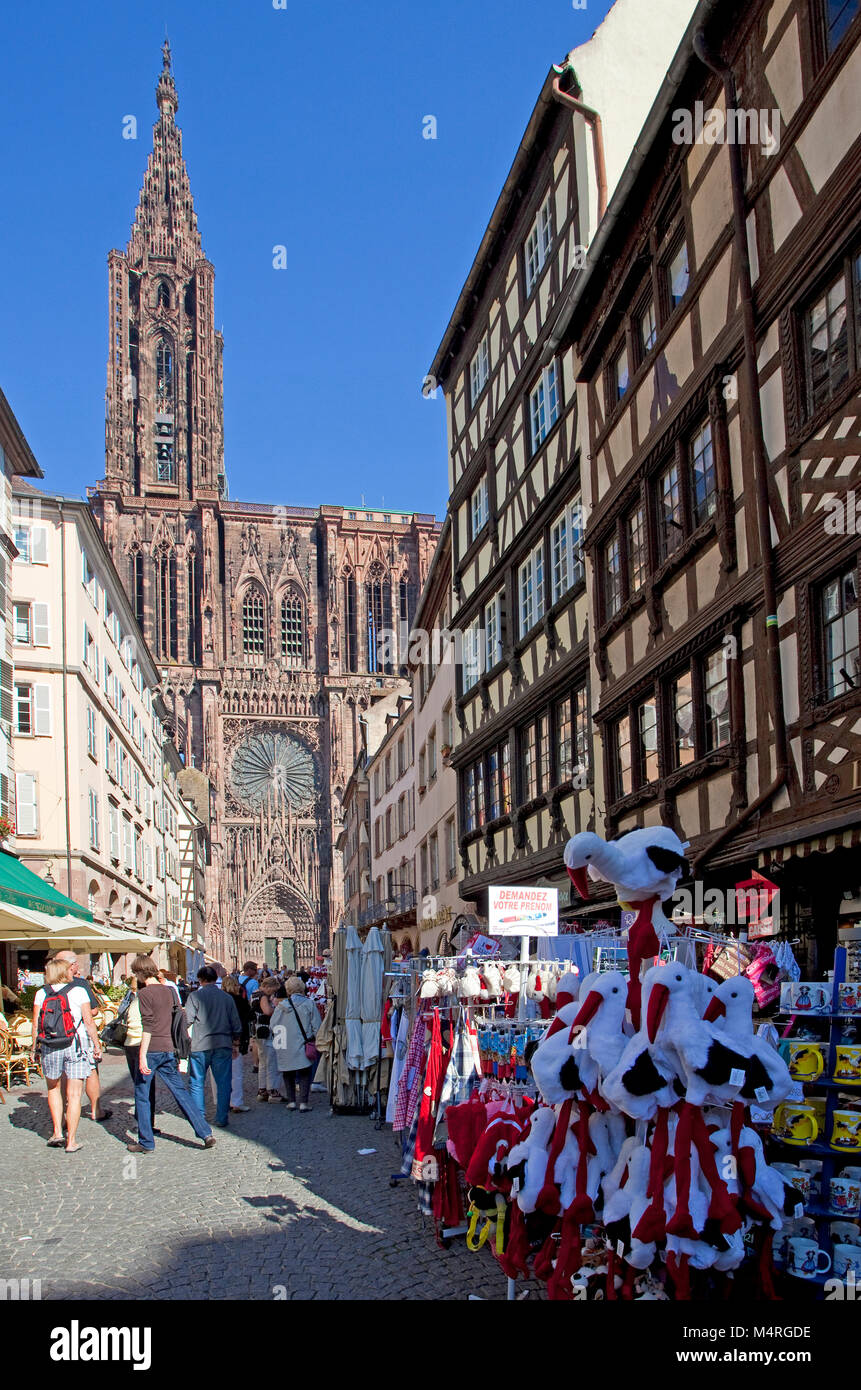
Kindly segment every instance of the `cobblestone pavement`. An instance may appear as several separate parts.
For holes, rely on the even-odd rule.
[[[101,1069],[103,1095],[114,1116],[103,1126],[82,1119],[78,1139],[85,1147],[74,1156],[45,1145],[50,1129],[44,1085],[36,1080],[30,1091],[16,1086],[0,1108],[0,1242],[9,1257],[1,1277],[40,1279],[42,1299],[464,1299],[473,1296],[504,1301],[507,1283],[487,1250],[471,1255],[460,1237],[445,1252],[438,1248],[430,1224],[423,1225],[410,1181],[389,1186],[400,1160],[390,1130],[376,1131],[372,1117],[330,1116],[327,1096],[314,1092],[312,1113],[289,1112],[284,1104],[257,1104],[250,1064],[245,1078],[249,1114],[232,1115],[229,1130],[215,1130],[217,1147],[205,1152],[163,1087],[157,1085],[158,1125],[164,1132],[153,1155],[131,1156],[124,1147],[134,1130],[130,1080],[122,1054],[109,1053]],[[374,1155],[358,1156],[361,1148],[376,1148]],[[208,1085],[208,1118],[213,1119]]]

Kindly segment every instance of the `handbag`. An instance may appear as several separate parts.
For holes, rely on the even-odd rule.
[[[174,1047],[174,1053],[177,1063],[187,1063],[191,1053],[191,1041],[186,1014],[184,1009],[175,997],[171,1018],[171,1034]]]
[[[287,1002],[289,1002],[304,1040],[304,1048],[306,1057],[311,1064],[319,1058],[320,1054],[318,1048],[313,1040],[309,1040],[294,1005],[292,995]]]
[[[132,1002],[136,995],[130,989],[121,1003],[115,1019],[102,1030],[102,1043],[107,1046],[124,1046],[128,1031],[128,1013]]]

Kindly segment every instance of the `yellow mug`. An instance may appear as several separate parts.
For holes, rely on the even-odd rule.
[[[838,1045],[836,1049],[836,1059],[834,1068],[833,1079],[845,1085],[861,1085],[861,1045]]]
[[[861,1151],[861,1112],[854,1110],[834,1110],[832,1122],[831,1147],[844,1151]]]
[[[794,1080],[804,1082],[812,1082],[819,1078],[824,1070],[825,1062],[821,1045],[804,1041],[794,1041],[789,1043],[789,1054],[788,1065],[790,1074]]]
[[[806,1146],[816,1141],[819,1133],[819,1125],[814,1108],[808,1104],[783,1102],[775,1111],[773,1125],[773,1133],[785,1143],[797,1146]]]

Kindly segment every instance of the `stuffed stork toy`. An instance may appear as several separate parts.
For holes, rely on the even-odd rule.
[[[628,950],[630,969],[629,1002],[635,1027],[640,1025],[640,971],[643,961],[658,954],[659,942],[656,927],[661,927],[668,935],[674,930],[660,907],[662,903],[673,895],[686,864],[685,852],[688,847],[668,826],[655,826],[631,831],[610,844],[593,832],[582,832],[568,841],[564,853],[564,862],[573,884],[583,899],[588,897],[588,877],[612,883],[621,906],[639,908],[637,917],[629,933]]]

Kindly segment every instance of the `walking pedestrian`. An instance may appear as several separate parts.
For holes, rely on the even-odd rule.
[[[278,1001],[279,990],[284,998],[284,987],[276,978],[263,981],[251,1001],[258,1055],[258,1101],[264,1103],[268,1101],[274,1103],[280,1102],[283,1098],[280,1092],[281,1076],[271,1038],[271,1020]]]
[[[241,974],[239,976],[239,984],[243,989],[249,1002],[258,989],[258,968],[256,962],[249,960],[243,966]]]
[[[47,963],[45,969],[45,986],[38,990],[34,999],[31,1052],[34,1059],[38,1048],[43,1073],[47,1086],[47,1098],[54,1132],[47,1142],[50,1147],[64,1147],[68,1154],[82,1149],[76,1138],[81,1111],[81,1096],[84,1083],[91,1073],[94,1059],[101,1057],[101,1048],[86,990],[75,983],[69,962],[55,959]],[[63,1104],[60,1081],[66,1077],[66,1137],[62,1136]]]
[[[244,992],[235,977],[229,975],[224,978],[222,987],[226,995],[232,998],[238,1014],[242,1031],[238,1052],[234,1052],[232,1059],[230,1110],[235,1113],[244,1113],[249,1111],[250,1107],[244,1104],[244,1056],[248,1053],[252,1015],[252,1011]]]
[[[140,968],[149,964],[149,957],[137,956],[132,963],[132,974],[129,980],[129,988],[133,996],[125,1016],[127,1029],[124,1044],[124,1050],[128,1068],[135,1091],[135,1117],[138,1127],[138,1137],[140,1132],[138,1093],[138,1084],[143,1094],[144,1086],[148,1087],[146,1094],[150,1115],[150,1127],[154,1136],[159,1136],[161,1131],[155,1128],[156,1107],[155,1100],[155,1075],[151,1074],[149,1078],[142,1077],[139,1070],[139,1058],[143,1032],[138,993],[139,988],[143,988],[148,974]]]
[[[217,987],[218,975],[213,967],[204,965],[198,972],[200,988],[189,1001],[187,1015],[191,1037],[191,1050],[189,1066],[189,1087],[193,1100],[202,1114],[205,1109],[205,1083],[207,1071],[211,1070],[216,1088],[216,1126],[224,1128],[228,1127],[232,1072],[232,1057],[238,1057],[242,1031],[239,1014],[231,996]]]
[[[66,963],[70,966],[71,976],[75,986],[84,989],[87,994],[91,1011],[98,1011],[102,1004],[89,980],[83,975],[76,954],[70,950],[62,950],[55,953],[52,959]],[[111,1118],[112,1110],[103,1108],[100,1104],[100,1080],[97,1062],[85,1082],[85,1093],[90,1103],[90,1113],[89,1118],[98,1123],[102,1123]]]
[[[286,998],[278,1003],[271,1020],[271,1035],[278,1066],[283,1076],[286,1087],[288,1108],[295,1110],[299,1101],[298,1107],[301,1112],[310,1111],[309,1097],[316,1052],[312,1047],[320,1021],[319,1013],[314,1002],[306,996],[304,981],[297,974],[286,981]]]
[[[135,1084],[135,1101],[139,1130],[138,1141],[127,1145],[127,1151],[134,1153],[151,1153],[155,1149],[149,1102],[149,1078],[158,1076],[171,1093],[206,1150],[215,1146],[216,1141],[203,1114],[192,1098],[178,1071],[172,1028],[174,1009],[181,1009],[173,990],[162,982],[158,968],[151,958],[139,957],[140,967],[136,972],[139,983],[138,996],[142,1026],[142,1037],[138,1062],[139,1081]]]

